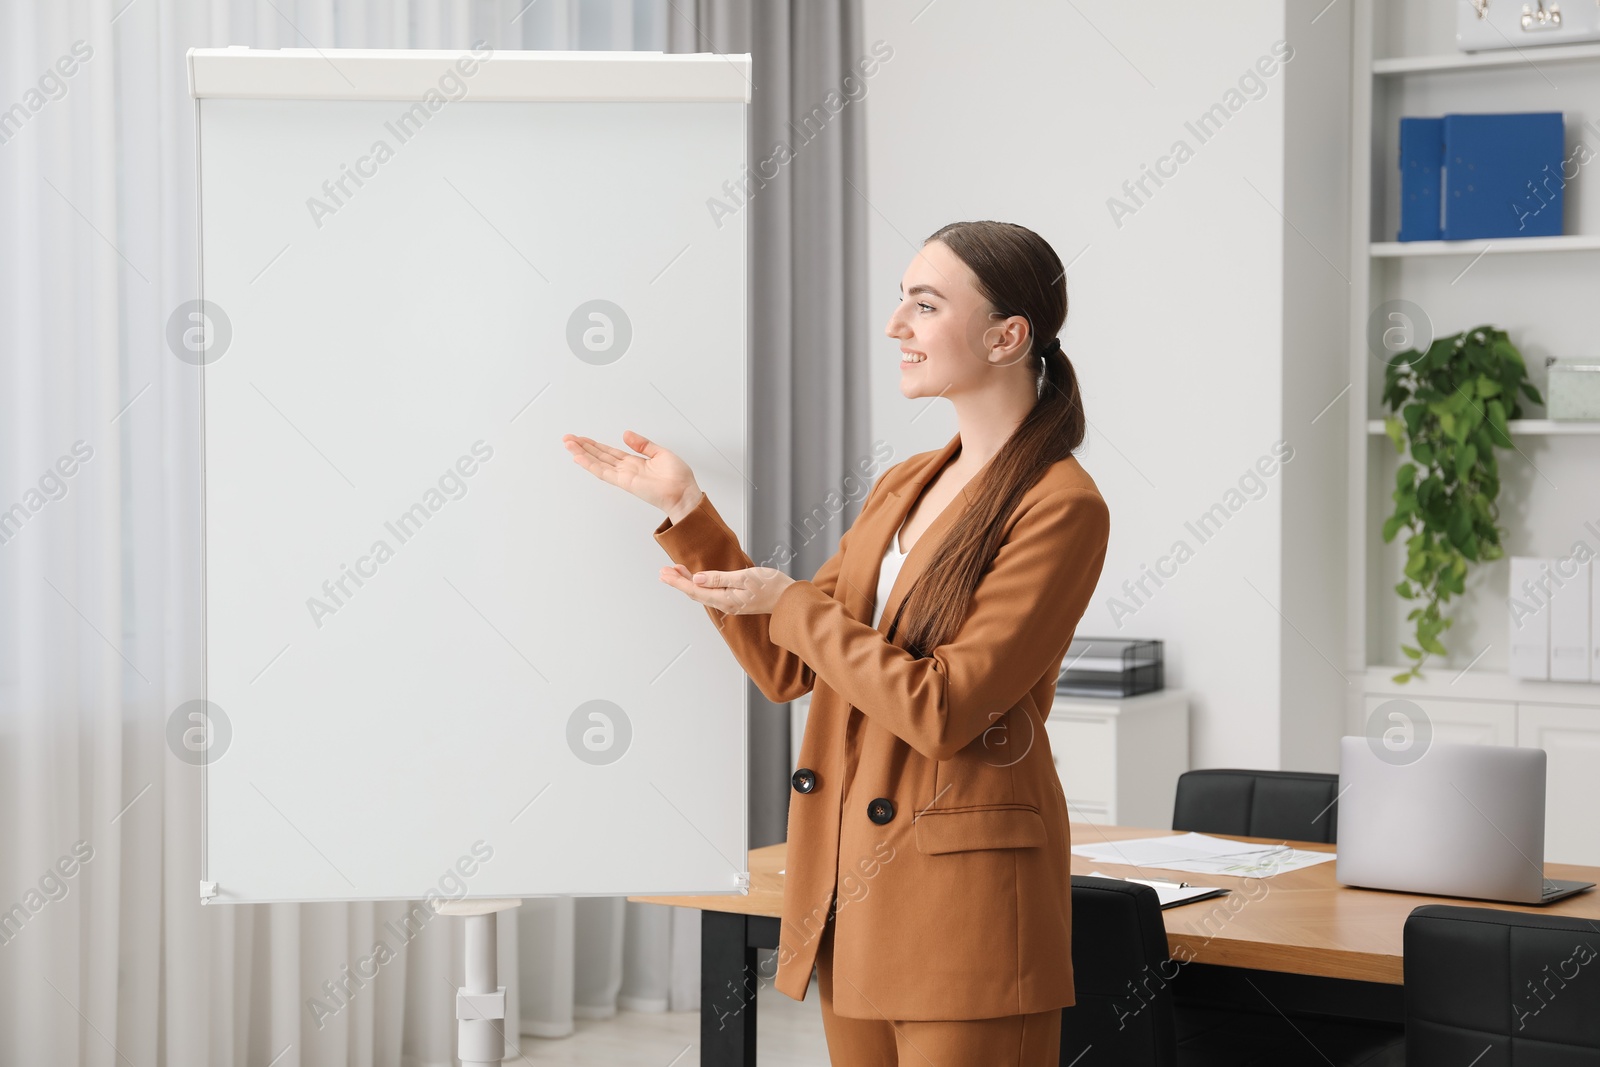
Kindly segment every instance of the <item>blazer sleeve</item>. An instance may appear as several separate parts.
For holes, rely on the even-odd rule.
[[[1102,497],[1091,489],[1073,489],[1044,498],[1021,514],[975,591],[967,618],[950,641],[920,659],[888,640],[879,630],[850,616],[839,602],[811,583],[797,581],[781,594],[770,617],[770,638],[809,665],[850,704],[932,760],[948,760],[1014,707],[1059,661],[1099,581],[1109,538],[1109,511]]]
[[[705,610],[740,664],[770,702],[785,703],[812,691],[817,675],[798,655],[772,642],[769,633],[771,614],[728,614],[706,604]],[[667,518],[654,530],[654,537],[673,561],[692,571],[711,570],[731,571],[756,566],[710,501],[704,494],[697,506],[675,524]],[[851,530],[847,528],[834,555],[826,561],[806,585],[822,598],[830,598],[834,595]],[[869,493],[861,513],[870,507],[885,478],[880,476]]]

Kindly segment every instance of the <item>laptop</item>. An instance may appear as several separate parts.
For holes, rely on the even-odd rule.
[[[1341,740],[1336,880],[1350,886],[1535,905],[1548,903],[1594,887],[1594,883],[1549,879],[1543,876],[1547,754],[1543,749],[1434,742],[1413,762],[1403,763],[1381,752],[1383,742],[1348,735]]]

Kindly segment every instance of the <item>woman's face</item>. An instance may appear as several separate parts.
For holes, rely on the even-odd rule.
[[[1027,374],[1026,358],[1031,348],[1024,316],[1000,317],[977,291],[972,270],[941,241],[927,241],[907,269],[901,281],[901,299],[885,328],[885,334],[901,342],[900,388],[906,398],[943,396],[949,398],[997,386],[1003,368],[1014,367]]]

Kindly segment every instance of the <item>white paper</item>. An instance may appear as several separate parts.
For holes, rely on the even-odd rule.
[[[1295,849],[1288,845],[1265,845],[1193,833],[1178,835],[1097,843],[1072,847],[1073,854],[1099,862],[1130,865],[1141,869],[1147,867],[1204,874],[1259,878],[1300,869],[1333,860],[1336,854]]]

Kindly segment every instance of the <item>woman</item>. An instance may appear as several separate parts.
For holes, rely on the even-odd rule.
[[[562,438],[577,464],[667,512],[654,535],[673,561],[660,578],[700,603],[766,698],[781,704],[814,690],[791,797],[785,889],[776,987],[803,1000],[815,963],[830,1057],[835,1065],[1057,1064],[1061,1008],[1072,1003],[1068,813],[1044,728],[1063,656],[1098,581],[1107,545],[1110,515],[1094,482],[1072,455],[1085,436],[1085,419],[1072,366],[1056,338],[1068,311],[1062,264],[1047,242],[1025,227],[983,220],[950,224],[929,237],[902,279],[902,298],[884,331],[901,342],[901,391],[906,398],[945,397],[955,406],[959,431],[943,448],[914,455],[882,474],[836,553],[808,583],[753,564],[680,458],[630,430],[623,440],[637,455],[572,434]]]

